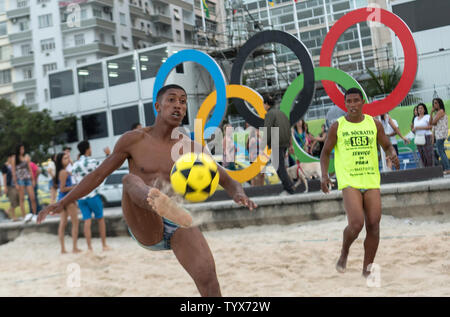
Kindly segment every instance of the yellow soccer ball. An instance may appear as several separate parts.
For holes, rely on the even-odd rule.
[[[208,155],[201,153],[188,153],[181,156],[174,164],[171,171],[170,178],[171,184],[175,192],[179,194],[189,201],[194,202],[200,202],[205,200],[215,192],[219,181],[219,173],[215,161]]]

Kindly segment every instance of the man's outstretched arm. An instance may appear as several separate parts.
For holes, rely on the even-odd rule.
[[[83,178],[81,182],[74,187],[62,200],[48,206],[39,213],[37,222],[39,223],[43,221],[48,214],[60,213],[68,204],[77,200],[85,196],[101,184],[105,178],[122,165],[129,155],[127,151],[129,143],[133,143],[134,134],[128,133],[120,138],[117,143],[112,154],[107,157],[95,170]]]

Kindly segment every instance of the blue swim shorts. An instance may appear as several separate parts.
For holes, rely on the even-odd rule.
[[[83,220],[87,220],[92,218],[92,214],[94,214],[95,219],[98,219],[103,218],[103,204],[99,195],[97,195],[91,198],[81,199],[77,201],[82,214],[82,218]]]

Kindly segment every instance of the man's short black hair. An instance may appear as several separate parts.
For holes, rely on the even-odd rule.
[[[271,107],[272,107],[276,104],[275,103],[274,99],[269,95],[267,94],[263,96],[263,100],[264,100],[263,102]]]
[[[156,99],[157,103],[158,101],[159,103],[161,98],[167,90],[172,89],[178,89],[182,90],[187,94],[184,88],[178,85],[174,84],[171,84],[164,86],[158,91]]]
[[[71,151],[71,147],[67,146],[64,146],[63,148],[63,152],[64,151],[68,150]]]
[[[345,97],[346,99],[347,95],[352,94],[359,94],[362,100],[364,100],[363,94],[360,89],[356,88],[357,87],[353,87],[349,89],[345,92],[344,99]]]
[[[88,141],[86,140],[82,140],[84,141],[79,142],[77,146],[78,149],[80,153],[80,155],[85,155],[86,151],[90,148],[90,145]]]

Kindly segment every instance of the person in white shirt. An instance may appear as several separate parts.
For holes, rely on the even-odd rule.
[[[418,115],[414,120],[414,125],[412,131],[416,134],[416,140],[418,136],[425,136],[425,144],[416,144],[422,163],[424,167],[429,167],[433,166],[433,146],[431,129],[432,129],[431,121],[431,117],[428,113],[427,107],[422,103],[417,105]]]
[[[385,133],[390,139],[390,141],[394,148],[398,157],[399,151],[398,153],[398,148],[396,135],[399,135],[402,140],[403,140],[405,144],[409,144],[410,142],[407,138],[403,136],[398,128],[398,124],[396,120],[390,117],[388,113],[385,113],[380,116],[381,120],[380,120],[383,126]],[[386,157],[386,161],[387,167],[391,170],[392,168],[392,163],[390,159]]]
[[[81,211],[84,222],[84,236],[85,236],[88,248],[91,252],[93,250],[91,242],[91,230],[92,214],[94,214],[95,219],[97,219],[103,250],[105,251],[110,249],[106,243],[106,229],[105,220],[103,214],[103,203],[98,193],[98,189],[95,189],[89,194],[78,200],[78,206]],[[92,153],[90,145],[88,141],[81,141],[77,146],[80,153],[79,158],[73,165],[72,172],[73,177],[75,178],[76,184],[80,183],[83,178],[97,168],[100,162],[90,157]]]

